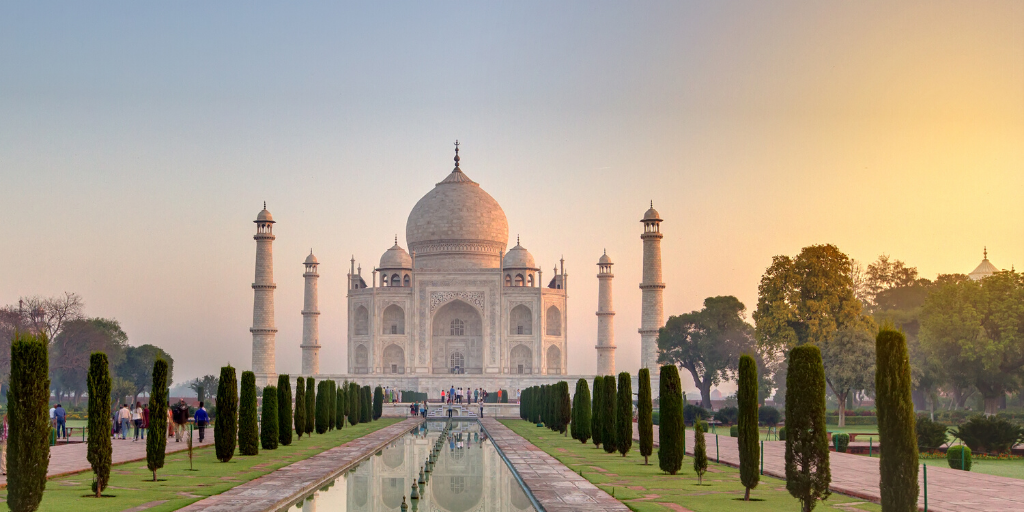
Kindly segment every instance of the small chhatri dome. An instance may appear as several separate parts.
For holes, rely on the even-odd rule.
[[[606,250],[605,250],[604,254],[600,257],[598,265],[611,265],[613,264],[611,258],[607,255]]]
[[[308,264],[318,264],[318,262],[317,258],[313,255],[312,248],[310,252],[310,253],[305,260],[304,264],[310,265]]]
[[[412,258],[403,248],[398,245],[396,236],[395,241],[395,245],[384,253],[381,258],[379,268],[384,269],[412,269]]]
[[[530,252],[519,244],[519,240],[517,236],[517,245],[508,251],[505,257],[503,267],[506,269],[535,269],[540,270],[536,266],[535,260]]]
[[[653,208],[653,201],[651,201],[651,205],[650,209],[645,212],[642,222],[647,221],[662,221],[659,212]]]
[[[999,272],[998,268],[991,263],[987,257],[987,247],[985,247],[983,251],[983,261],[977,266],[975,270],[968,274],[969,278],[972,280],[978,281]]]
[[[272,217],[271,213],[266,209],[266,202],[264,202],[264,207],[262,211],[260,211],[255,222],[268,222],[273,223],[275,222]]]

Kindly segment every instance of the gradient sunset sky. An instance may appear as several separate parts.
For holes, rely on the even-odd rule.
[[[311,247],[321,262],[321,371],[345,371],[345,277],[352,254],[368,274],[397,234],[403,247],[407,216],[413,205],[452,169],[452,141],[461,140],[462,169],[500,202],[509,220],[511,248],[517,234],[545,270],[545,280],[562,254],[569,274],[569,371],[575,375],[595,370],[597,260],[605,247],[613,260],[617,369],[638,369],[642,215],[651,200],[662,216],[666,316],[699,309],[705,296],[736,295],[751,310],[756,306],[758,281],[774,254],[796,254],[802,246],[829,242],[865,264],[884,252],[918,268],[923,276],[969,272],[980,262],[984,245],[996,267],[1024,266],[1024,2],[584,2],[399,2],[351,4],[167,3],[0,3],[0,215],[4,225],[0,256],[0,304],[16,303],[19,297],[77,292],[85,299],[88,315],[118,318],[134,344],[156,343],[175,357],[177,381],[216,371],[225,363],[250,369],[255,217],[265,200],[275,219],[277,371],[296,374],[300,368],[302,262]]]

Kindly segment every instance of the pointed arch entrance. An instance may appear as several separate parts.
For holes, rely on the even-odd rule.
[[[453,300],[437,309],[431,319],[430,342],[431,364],[431,372],[435,374],[459,373],[472,374],[481,374],[483,367],[482,315],[475,307],[461,300]]]

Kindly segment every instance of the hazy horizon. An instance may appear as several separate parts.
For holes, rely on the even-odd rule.
[[[973,271],[987,245],[990,261],[1005,270],[1024,262],[1024,201],[1024,2],[721,3],[406,3],[354,5],[148,4],[89,5],[3,4],[0,9],[0,214],[5,219],[7,243],[0,253],[0,305],[16,303],[20,296],[79,293],[89,315],[119,319],[132,344],[155,343],[175,357],[175,381],[215,372],[224,364],[250,369],[256,215],[265,200],[274,217],[278,373],[299,373],[303,260],[312,248],[320,264],[320,371],[339,374],[346,369],[345,275],[353,255],[367,276],[396,236],[404,248],[406,219],[414,204],[452,169],[452,142],[459,138],[462,170],[496,199],[508,216],[511,248],[518,234],[548,278],[563,255],[569,280],[569,373],[590,374],[596,367],[597,260],[606,248],[613,262],[617,370],[635,372],[639,365],[641,218],[651,200],[662,215],[665,318],[698,309],[707,296],[734,295],[753,311],[759,279],[775,254],[795,255],[804,246],[830,242],[865,265],[884,253],[917,267],[923,277]]]

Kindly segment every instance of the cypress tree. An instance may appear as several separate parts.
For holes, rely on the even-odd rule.
[[[557,384],[549,385],[548,392],[548,415],[551,419],[551,424],[550,426],[553,431],[559,431],[559,424],[560,416],[558,412],[558,405],[559,401],[558,392],[558,388]]]
[[[351,425],[357,425],[360,421],[361,413],[362,409],[359,402],[360,394],[361,394],[360,389],[355,382],[349,384],[348,402],[347,405],[349,412],[348,418]]]
[[[368,423],[372,421],[372,395],[370,387],[368,385],[362,387],[360,401],[362,408],[360,419],[362,423]]]
[[[911,371],[906,341],[903,333],[895,330],[890,326],[883,326],[876,338],[876,369],[875,382],[878,429],[881,443],[880,452],[880,500],[884,512],[905,512],[916,511],[919,492],[918,479],[918,451],[916,431],[916,417],[911,395],[912,390]]]
[[[111,387],[108,359],[104,352],[93,352],[90,357],[90,365],[87,381],[89,398],[88,407],[88,430],[94,432],[110,432],[112,419],[109,412]],[[96,496],[98,499],[109,482],[110,470],[112,463],[112,454],[111,437],[106,435],[88,436],[87,458],[94,473],[94,484]]]
[[[698,477],[698,485],[702,484],[702,478],[708,467],[708,460],[706,450],[706,442],[704,433],[705,427],[702,426],[702,421],[696,420],[694,425],[695,441],[695,445],[693,461],[693,468]]]
[[[234,367],[229,366],[221,368],[216,405],[216,420],[214,424],[216,457],[222,462],[229,462],[233,456],[237,445],[238,423],[238,384]],[[151,404],[151,421],[155,416],[166,418],[166,412],[162,415],[152,410]]]
[[[653,422],[652,413],[653,407],[650,380],[650,373],[648,368],[643,368],[639,370],[638,379],[638,419],[637,423],[639,436],[639,444],[640,454],[644,457],[645,465],[649,464],[648,458],[653,452]]]
[[[261,445],[264,450],[272,450],[277,449],[280,437],[278,421],[279,417],[279,409],[277,401],[278,391],[276,387],[272,385],[267,385],[263,391],[263,396],[260,433]]]
[[[520,409],[519,413],[521,419],[525,420],[527,417],[526,412],[528,407],[529,401],[529,396],[530,388],[526,388],[523,392],[520,402]]]
[[[373,403],[373,420],[378,420],[382,416],[383,398],[383,390],[379,384],[374,390]]]
[[[744,500],[749,501],[750,491],[759,484],[759,453],[758,404],[758,379],[756,362],[750,355],[742,355],[739,361],[737,396],[738,402],[738,420],[737,431],[741,481],[745,488]]]
[[[658,456],[660,469],[674,476],[680,470],[683,458],[685,427],[683,420],[683,408],[682,389],[677,367],[673,365],[665,365],[660,368],[660,384],[659,393],[660,399],[659,444]]]
[[[575,438],[585,445],[591,436],[591,401],[588,384],[586,380],[581,378],[577,382],[576,390],[574,395],[573,418],[572,428]]]
[[[166,420],[169,392],[167,379],[168,375],[168,363],[159,357],[154,363],[152,378],[152,382],[150,402],[151,431],[158,435],[151,435],[147,440],[146,450],[147,460],[147,468],[153,473],[153,482],[157,480],[157,470],[164,466],[167,436],[161,434],[167,430]],[[155,419],[163,420],[162,426]]]
[[[241,395],[239,407],[238,432],[238,445],[240,455],[247,456],[257,455],[259,448],[259,432],[256,390],[254,371],[243,371],[241,382]]]
[[[316,412],[316,398],[315,379],[312,377],[307,377],[306,384],[305,404],[306,410],[304,431],[307,436],[311,435],[315,428]]]
[[[630,451],[632,444],[632,417],[633,407],[631,381],[631,375],[627,372],[621,372],[618,377],[618,393],[616,401],[617,408],[616,415],[616,443],[618,451],[624,456]]]
[[[786,486],[791,495],[801,501],[803,512],[811,512],[819,499],[826,499],[830,495],[829,486],[831,480],[829,462],[829,448],[826,435],[825,408],[826,401],[825,390],[826,384],[820,350],[814,345],[802,345],[790,350],[786,382],[786,450],[785,454]]]
[[[293,420],[292,411],[292,397],[290,379],[288,375],[279,375],[277,391],[279,444],[286,447],[292,443],[292,424]]]
[[[328,430],[331,431],[335,428],[337,404],[337,388],[336,383],[331,379],[328,383]]]
[[[340,430],[344,427],[345,419],[345,397],[346,395],[345,388],[338,386],[335,390],[335,425],[336,429]]]
[[[607,454],[615,452],[617,448],[616,412],[616,400],[617,396],[616,387],[616,381],[614,376],[604,376],[602,388],[602,408],[601,417],[602,441],[603,447]]]
[[[601,416],[603,409],[601,403],[604,394],[602,390],[604,381],[603,376],[597,376],[594,380],[593,389],[591,429],[592,440],[596,448],[602,444],[603,437],[602,434],[602,421]]]
[[[305,432],[306,418],[306,403],[305,396],[306,392],[305,381],[304,377],[297,377],[296,381],[295,402],[295,406],[293,418],[295,431],[300,441]]]
[[[558,384],[560,392],[559,395],[559,432],[565,435],[571,422],[572,409],[568,383],[564,381],[560,381]]]
[[[323,434],[327,432],[328,428],[328,411],[329,413],[328,398],[329,394],[327,390],[327,381],[322,381],[317,384],[317,395],[315,401],[315,431],[319,434]]]
[[[50,393],[50,383],[48,372],[47,338],[43,335],[38,336],[16,333],[11,344],[11,369],[8,395],[9,421],[8,456],[8,488],[7,503],[12,511],[35,511],[38,507],[45,488],[49,457],[49,440],[51,428],[47,411]]]

